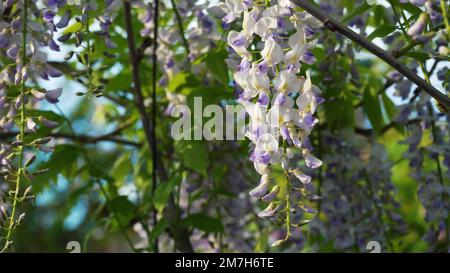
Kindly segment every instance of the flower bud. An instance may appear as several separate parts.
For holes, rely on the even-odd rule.
[[[411,36],[415,36],[421,34],[423,31],[426,25],[428,17],[428,14],[426,13],[422,13],[417,21],[412,25],[410,27],[407,32],[407,34]]]
[[[33,141],[33,144],[37,144],[39,145],[46,144],[50,142],[52,138],[50,137],[47,137],[43,138],[37,139]]]
[[[260,184],[251,191],[250,191],[249,195],[255,198],[260,198],[264,196],[267,192],[270,181],[268,175],[263,175],[260,180]]]
[[[262,200],[265,202],[270,202],[274,200],[279,192],[280,188],[277,184],[276,186],[274,186],[270,192],[266,195],[262,197]]]
[[[58,126],[59,124],[60,123],[49,120],[42,116],[41,115],[38,119],[40,123],[42,123],[45,127],[50,128],[54,128]]]
[[[27,167],[34,163],[35,159],[36,159],[36,155],[33,154],[30,159],[27,160],[25,164],[26,168]]]
[[[262,211],[258,213],[258,217],[263,218],[270,218],[274,216],[278,208],[275,204],[275,203],[272,202]]]

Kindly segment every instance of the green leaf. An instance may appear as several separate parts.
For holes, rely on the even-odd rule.
[[[126,196],[118,196],[113,199],[110,204],[111,208],[119,219],[121,225],[126,226],[134,216],[136,207],[131,203]]]
[[[326,118],[327,120],[333,128],[349,128],[353,127],[355,122],[354,115],[354,108],[352,100],[348,96],[344,96],[336,99],[323,104],[326,114]]]
[[[164,183],[160,183],[156,189],[153,199],[153,203],[158,212],[162,212],[163,210],[166,206],[169,200],[171,194],[175,188],[176,186],[180,184],[181,180],[179,176],[174,176],[168,181]]]
[[[188,87],[192,87],[200,85],[197,79],[193,74],[186,72],[181,72],[177,74],[171,79],[170,79],[169,83],[167,87],[170,92],[178,92],[182,89]]]
[[[397,114],[398,112],[398,110],[396,106],[388,96],[384,93],[383,92],[382,97],[383,107],[386,114],[388,118],[388,120],[386,123],[386,124],[392,121]],[[396,123],[394,126],[394,127],[398,132],[403,134],[404,132],[404,127]]]
[[[74,33],[80,30],[83,26],[81,22],[75,22],[75,23],[69,26],[63,30],[62,34],[64,35],[70,33]]]
[[[422,10],[420,8],[413,4],[409,3],[399,3],[398,0],[393,1],[396,2],[397,2],[397,6],[402,9],[406,11],[412,15],[418,15],[422,13]]]
[[[255,253],[264,253],[266,252],[269,238],[269,234],[268,230],[264,230],[261,234],[255,246]]]
[[[396,28],[395,26],[383,24],[383,25],[378,26],[367,38],[368,40],[372,40],[375,38],[380,37],[384,37],[392,33],[396,30]]]
[[[76,146],[67,144],[63,144],[55,146],[55,150],[47,161],[40,164],[37,168],[37,170],[49,169],[48,171],[42,174],[35,177],[34,183],[34,187],[36,191],[51,180],[56,178],[58,174],[63,173],[64,170],[69,168],[75,163],[77,158],[79,155],[79,150]]]
[[[208,157],[208,153],[206,144],[200,140],[180,140],[175,142],[175,148],[176,152],[180,157],[184,165],[193,170],[207,177],[207,168],[209,160]]]
[[[167,221],[163,218],[162,219],[158,221],[157,225],[152,229],[149,235],[149,241],[152,243],[161,235],[168,226],[168,225]]]
[[[130,155],[129,153],[125,153],[114,162],[112,169],[111,176],[114,178],[116,187],[120,187],[124,184],[126,176],[129,175],[130,172],[133,168],[132,164],[130,160]]]
[[[430,57],[431,56],[427,53],[421,52],[417,52],[409,51],[411,52],[407,52],[404,56],[406,56],[412,58],[421,62],[426,62]]]
[[[220,83],[224,86],[228,86],[229,82],[228,68],[226,63],[225,60],[227,58],[228,54],[225,49],[221,49],[221,50],[209,52],[206,57],[205,60],[206,65],[209,71],[219,83]]]
[[[65,119],[61,116],[57,114],[52,111],[36,110],[32,109],[28,109],[26,110],[27,116],[31,116],[36,117],[42,116],[52,121],[62,123],[64,120]]]
[[[366,87],[363,94],[363,107],[366,114],[374,130],[378,133],[379,133],[383,125],[383,119],[381,107],[376,90],[375,90],[369,86],[366,86]]]
[[[383,92],[382,97],[383,105],[386,113],[389,119],[392,120],[396,115],[398,111],[397,107],[395,105],[389,97],[384,93]]]
[[[197,214],[192,214],[187,217],[181,221],[181,225],[185,227],[193,227],[202,230],[206,232],[212,232],[210,233],[217,232],[221,233],[225,230],[222,224],[219,219],[211,217],[205,214],[201,213],[195,213]]]
[[[360,15],[369,10],[372,6],[366,3],[363,4],[355,9],[354,9],[347,14],[343,19],[342,21],[345,22],[349,21],[354,18]]]

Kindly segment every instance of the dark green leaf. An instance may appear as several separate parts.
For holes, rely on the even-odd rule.
[[[180,157],[184,165],[193,170],[207,177],[207,168],[209,159],[208,158],[208,153],[206,144],[202,141],[198,140],[180,140],[175,142],[175,148],[176,152]]]
[[[135,206],[130,202],[126,196],[118,196],[113,199],[110,204],[111,208],[119,219],[120,221],[120,225],[125,226],[127,225],[134,215],[135,211]]]
[[[355,9],[354,9],[347,14],[343,19],[342,21],[345,22],[347,22],[369,10],[372,6],[366,3],[363,4]]]
[[[168,181],[164,183],[160,183],[156,189],[153,199],[153,203],[156,209],[161,213],[166,206],[169,200],[171,194],[175,188],[181,181],[180,177],[176,176],[174,176]]]
[[[366,85],[363,96],[363,107],[366,114],[374,130],[378,133],[379,133],[383,125],[383,119],[381,107],[378,96],[376,92],[377,91],[372,88]]]
[[[76,161],[76,160],[79,155],[79,150],[76,146],[67,144],[57,145],[53,153],[47,161],[40,164],[37,168],[39,170],[48,169],[48,171],[43,174],[36,176],[34,182],[34,186],[35,190],[43,186],[43,184],[47,183],[51,180],[56,178],[58,174],[62,173],[66,168],[70,168]]]
[[[220,233],[224,231],[224,228],[222,224],[219,219],[215,218],[213,218],[205,214],[201,213],[195,213],[197,214],[192,214],[187,217],[181,221],[182,226],[188,227],[192,227],[208,232],[220,232]]]
[[[198,85],[199,83],[196,77],[190,73],[186,72],[181,72],[177,74],[169,81],[169,82],[167,87],[169,91],[174,92],[178,92],[182,89],[188,87],[193,87]]]
[[[405,54],[405,56],[412,58],[421,62],[426,62],[430,57],[431,56],[427,53],[421,52],[414,52],[410,51]]]
[[[228,86],[229,82],[228,68],[226,63],[225,60],[228,56],[228,54],[225,49],[221,49],[221,50],[209,52],[206,57],[205,59],[206,63],[206,65],[209,71],[214,77],[214,78],[224,86]]]
[[[380,37],[384,37],[390,34],[396,30],[395,26],[389,25],[379,25],[368,37],[367,36],[368,40],[372,40],[375,38]]]
[[[164,231],[168,226],[168,224],[167,222],[163,217],[151,231],[149,235],[149,240],[150,242],[154,242]]]

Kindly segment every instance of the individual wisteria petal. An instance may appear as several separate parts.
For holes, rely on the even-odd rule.
[[[297,77],[295,72],[293,71],[292,71],[285,70],[280,72],[278,76],[274,80],[274,86],[276,90],[281,92],[288,93],[295,93],[299,91],[301,87],[302,83],[300,79]]]
[[[263,175],[260,180],[260,184],[259,185],[249,192],[249,195],[255,198],[260,198],[264,196],[267,192],[269,184],[270,184],[270,180],[268,175]]]
[[[7,29],[3,29],[0,33],[0,48],[8,48],[10,44],[10,39],[9,35],[7,31]]]
[[[262,200],[265,202],[272,202],[276,197],[279,192],[280,188],[278,185],[275,185],[270,192],[262,197]]]
[[[11,22],[11,25],[14,29],[19,30],[22,26],[22,21],[20,17],[15,19]]]
[[[22,96],[18,96],[16,99],[15,103],[14,105],[15,109],[20,109],[23,103],[23,98]]]
[[[49,66],[47,66],[45,70],[45,73],[49,76],[55,78],[63,76],[63,73],[59,70],[53,67]]]
[[[47,10],[45,11],[44,11],[43,15],[43,19],[48,22],[52,22],[55,16],[55,12],[51,10]]]
[[[322,165],[322,161],[312,155],[308,152],[306,152],[305,156],[304,154],[306,166],[313,169],[320,167]]]
[[[45,93],[40,91],[36,89],[33,89],[30,91],[33,97],[39,100],[42,100],[46,98],[46,94]]]
[[[247,9],[248,5],[244,2],[246,1],[234,0],[226,0],[223,2],[219,3],[219,7],[226,13],[226,15],[223,19],[224,22],[228,24],[232,22],[238,17],[240,16],[243,11]],[[251,3],[251,0],[247,2]]]
[[[278,150],[278,142],[276,138],[272,135],[267,133],[262,135],[258,138],[256,145],[256,150],[260,151],[273,152]]]
[[[271,17],[261,17],[263,18],[259,19],[255,26],[255,33],[259,36],[260,36],[263,41],[266,41],[271,37],[272,31],[278,28],[278,23],[276,19]]]
[[[1,128],[5,131],[10,131],[12,128],[14,124],[14,120],[12,119],[7,119],[6,117],[0,120],[0,128]]]
[[[117,44],[113,42],[109,36],[110,35],[105,35],[104,37],[105,43],[107,47],[107,48],[111,49],[115,49],[117,48]]]
[[[264,49],[261,51],[261,55],[265,61],[267,63],[271,65],[280,63],[282,61],[283,57],[283,52],[281,46],[273,39],[268,39],[270,40],[266,41]]]
[[[276,213],[278,208],[275,203],[272,202],[262,211],[258,213],[258,217],[263,218],[269,218],[274,217]]]
[[[26,122],[26,128],[29,130],[34,132],[36,128],[37,125],[36,124],[33,120],[34,119],[28,118]]]
[[[16,59],[18,55],[18,53],[20,49],[20,48],[17,44],[13,44],[7,51],[7,56],[12,59]]]
[[[298,169],[293,170],[292,172],[296,178],[297,178],[304,184],[308,184],[310,183],[312,178],[309,176],[305,174]]]
[[[2,96],[0,96],[0,110],[2,110],[3,109],[5,104],[6,104],[6,97]]]
[[[71,18],[71,10],[69,9],[67,9],[64,14],[59,21],[55,26],[58,28],[63,28],[67,27],[69,22]]]
[[[63,88],[56,88],[58,89],[49,90],[45,93],[45,97],[47,100],[49,102],[53,104],[57,103],[59,102],[59,98],[62,94],[63,90]]]
[[[227,39],[229,44],[236,52],[238,54],[243,57],[250,58],[250,54],[247,50],[248,44],[247,38],[243,35],[240,33],[236,31],[231,31],[228,35],[228,39]]]
[[[49,39],[51,40],[49,41],[48,46],[51,50],[59,52],[60,50],[60,48],[58,44],[56,44],[56,43],[53,39]]]
[[[316,59],[312,52],[309,50],[305,50],[303,53],[302,58],[301,56],[301,61],[310,65],[314,64],[316,61]]]
[[[54,128],[58,126],[60,124],[57,122],[49,120],[42,116],[41,115],[38,119],[45,127],[50,128]]]
[[[428,15],[427,13],[422,13],[419,18],[407,31],[408,35],[413,36],[414,36],[418,35],[422,33],[427,23]]]

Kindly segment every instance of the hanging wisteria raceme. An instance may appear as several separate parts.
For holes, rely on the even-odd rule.
[[[423,239],[428,242],[432,252],[443,239],[447,238],[450,231],[448,213],[450,209],[449,204],[450,190],[449,186],[445,184],[445,180],[448,176],[449,158],[449,142],[444,140],[444,136],[449,133],[448,123],[437,115],[430,115],[431,103],[429,96],[419,95],[417,102],[413,104],[408,104],[398,116],[398,121],[402,124],[407,125],[407,117],[411,115],[413,109],[417,114],[416,118],[417,122],[408,126],[408,137],[400,143],[407,144],[407,150],[404,154],[404,157],[409,160],[409,166],[411,170],[411,177],[419,183],[418,194],[419,199],[425,209],[425,220],[430,223],[429,228]],[[433,168],[428,170],[425,166],[425,161],[430,161]],[[444,160],[441,163],[441,156]],[[426,135],[431,133],[431,137]],[[447,168],[446,173],[443,168]],[[426,141],[430,139],[433,141]]]
[[[322,131],[322,145],[329,147],[322,156],[327,163],[327,167],[324,173],[321,191],[322,196],[320,210],[321,217],[315,218],[309,225],[312,236],[318,236],[322,240],[334,244],[334,248],[343,251],[364,251],[368,241],[377,241],[389,251],[395,251],[392,238],[404,231],[405,225],[399,214],[399,205],[394,198],[395,194],[394,187],[391,181],[391,168],[393,164],[388,158],[388,154],[384,146],[362,136],[356,135],[347,129],[343,129],[339,133]]]
[[[85,86],[87,92],[78,92],[77,95],[82,96],[87,94],[97,97],[103,96],[104,84],[97,79],[92,78],[94,63],[98,68],[102,63],[102,58],[115,58],[115,55],[109,51],[116,49],[117,45],[112,41],[110,33],[110,27],[113,21],[122,5],[122,1],[118,0],[109,0],[102,3],[97,1],[79,0],[45,0],[46,5],[43,11],[43,19],[47,24],[49,31],[49,47],[52,51],[61,52],[61,44],[68,44],[73,49],[66,53],[64,60],[70,62],[75,56],[77,62],[84,66],[83,70],[71,72],[71,76],[77,81]],[[107,50],[103,51],[101,57],[93,58],[96,48],[94,42],[95,37],[99,37],[105,45]],[[73,18],[74,9],[81,10],[81,15]],[[90,27],[98,23],[99,29],[94,31]],[[49,75],[43,74],[42,77],[45,78]]]
[[[1,251],[7,251],[12,245],[12,233],[21,224],[25,217],[25,212],[21,211],[20,205],[24,202],[33,198],[32,190],[30,185],[33,181],[34,177],[45,172],[32,166],[36,158],[38,151],[49,152],[53,149],[47,144],[52,140],[48,137],[40,138],[33,134],[42,127],[53,128],[58,124],[44,116],[33,114],[31,111],[39,101],[45,100],[50,103],[57,103],[63,89],[59,88],[48,90],[31,88],[32,83],[37,77],[46,80],[63,76],[61,72],[47,63],[47,57],[46,50],[56,50],[50,30],[45,20],[38,18],[46,12],[37,8],[36,3],[28,0],[22,1],[0,1],[0,11],[2,15],[0,25],[0,53],[2,57],[2,68],[0,82],[0,112],[2,117],[0,121],[0,131],[17,136],[9,142],[1,144],[0,153],[0,171],[3,181],[7,183],[2,189],[0,207],[1,211],[0,224],[2,229],[0,241],[2,245]]]
[[[448,164],[448,141],[443,140],[448,133],[448,124],[440,113],[436,115],[430,96],[422,94],[417,88],[413,93],[411,84],[400,76],[396,80],[396,91],[395,95],[408,102],[401,107],[395,121],[404,126],[408,125],[408,137],[400,143],[408,145],[408,150],[404,153],[404,157],[409,160],[409,166],[411,170],[411,177],[420,183],[418,193],[419,198],[426,211],[425,220],[430,223],[428,230],[423,239],[428,242],[431,250],[435,250],[445,237],[448,243],[450,235],[450,221],[448,217],[449,207],[449,189],[445,182],[445,177],[449,177],[444,170]],[[426,64],[420,60],[414,61],[409,65],[415,69],[420,69],[424,75],[426,81],[430,82],[430,76],[448,54],[448,38],[448,32],[445,28],[448,24],[448,18],[444,18],[440,13],[446,10],[445,1],[409,1],[425,10],[412,25],[405,21],[406,29],[402,29],[404,35],[410,44],[423,44],[424,48],[434,59],[434,65],[428,71]],[[445,90],[449,91],[447,67],[443,66],[437,73],[437,79]],[[398,22],[400,25],[400,17],[405,16],[403,12],[394,10]],[[426,170],[424,162],[432,162],[433,170]],[[439,110],[445,112],[444,107],[436,103]],[[412,116],[415,122],[410,125]],[[427,143],[426,139],[432,139]],[[443,156],[444,160],[440,161]]]
[[[238,92],[238,102],[244,106],[250,118],[249,128],[246,133],[247,138],[254,144],[250,157],[254,164],[256,170],[261,176],[260,184],[249,193],[252,197],[259,198],[269,205],[257,215],[263,218],[282,218],[281,223],[287,227],[287,233],[284,239],[276,241],[273,245],[278,245],[290,237],[291,226],[300,224],[291,222],[291,215],[297,207],[308,212],[314,212],[301,201],[291,198],[299,192],[305,193],[305,189],[292,186],[296,183],[291,181],[292,176],[306,186],[311,183],[311,176],[305,174],[304,168],[316,169],[323,163],[312,154],[313,148],[308,137],[319,120],[314,116],[317,106],[324,101],[320,96],[320,90],[311,83],[310,72],[306,71],[306,75],[300,77],[302,63],[311,64],[316,60],[310,49],[315,46],[314,31],[322,27],[321,23],[307,13],[298,11],[290,1],[280,1],[276,4],[270,5],[264,2],[226,1],[219,4],[224,14],[223,21],[226,26],[237,21],[242,28],[240,31],[230,30],[227,36],[228,43],[241,60],[238,70],[233,74]],[[272,184],[272,170],[280,167],[285,177],[285,185]],[[297,148],[302,152],[305,164],[302,168],[289,164]],[[279,199],[282,187],[285,196]],[[306,193],[304,197],[311,198],[311,194]]]
[[[215,80],[207,73],[207,69],[204,62],[194,62],[199,58],[216,46],[221,39],[216,20],[208,13],[207,8],[209,5],[209,1],[170,1],[170,3],[161,3],[159,11],[161,17],[171,16],[170,26],[162,26],[159,30],[157,57],[159,66],[163,73],[159,80],[159,86],[167,87],[167,84],[173,80],[175,76],[181,72],[188,72],[202,79],[202,83],[206,86],[212,86]],[[153,23],[153,14],[152,3],[145,3],[137,1],[134,7],[142,9],[138,17],[145,27],[140,31],[141,37],[152,39],[153,32],[154,28]],[[186,95],[173,92],[168,88],[164,89],[169,104],[165,113],[169,116],[176,105],[186,105]],[[180,54],[179,47],[184,48]],[[145,53],[150,52],[150,50],[146,50]]]

